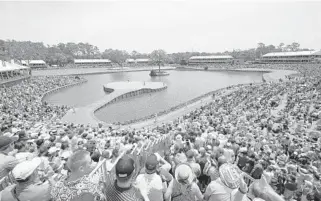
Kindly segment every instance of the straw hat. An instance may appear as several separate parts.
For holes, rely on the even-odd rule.
[[[177,166],[175,170],[175,179],[180,183],[190,184],[192,183],[194,179],[194,175],[192,170],[190,166],[186,164],[181,164]]]

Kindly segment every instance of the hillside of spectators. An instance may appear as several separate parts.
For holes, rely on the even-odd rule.
[[[250,85],[242,85],[231,87],[231,93],[213,97],[212,102],[172,122],[153,128],[131,129],[119,129],[112,127],[78,125],[63,123],[59,120],[69,108],[65,106],[56,106],[41,102],[42,95],[52,89],[81,81],[82,77],[62,76],[34,77],[13,87],[0,87],[0,124],[1,128],[0,139],[0,176],[2,187],[1,196],[2,200],[158,200],[217,200],[221,201],[240,200],[264,200],[268,201],[287,200],[321,200],[321,157],[320,153],[321,121],[321,69],[319,65],[262,65],[255,68],[286,69],[297,70],[299,74],[275,83],[268,82]],[[162,147],[153,147],[161,137],[167,135],[171,136]],[[93,172],[97,166],[106,169],[96,178],[91,178]],[[153,149],[145,149],[144,144],[150,144]],[[133,152],[134,148],[141,148],[142,152]],[[239,69],[245,66],[234,66]]]

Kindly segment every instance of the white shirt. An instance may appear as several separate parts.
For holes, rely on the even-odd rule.
[[[139,174],[136,180],[136,186],[140,189],[147,192],[147,195],[150,201],[162,201],[164,200],[163,197],[164,190],[161,177],[158,174],[155,173],[151,174]]]

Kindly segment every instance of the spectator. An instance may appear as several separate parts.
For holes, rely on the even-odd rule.
[[[54,186],[51,192],[52,198],[57,199],[68,200],[72,201],[77,200],[89,201],[93,200],[105,200],[105,197],[102,191],[101,187],[98,182],[89,177],[89,173],[94,169],[92,169],[90,153],[84,150],[79,150],[71,155],[67,162],[67,166],[70,171],[69,176],[64,178],[64,179],[57,182]]]
[[[15,157],[7,155],[14,149],[14,142],[18,139],[14,137],[2,136],[0,136],[0,179],[7,176],[12,169],[17,165],[19,161],[18,161]]]
[[[170,182],[166,192],[165,195],[165,200],[169,200],[171,196],[171,201],[194,201],[195,199],[199,201],[203,199],[203,196],[199,188],[195,182],[195,175],[193,171],[189,165],[185,164],[181,164],[176,167],[175,172],[175,179],[174,179]]]
[[[186,164],[187,163],[192,169],[194,174],[195,174],[196,178],[198,178],[201,174],[201,168],[199,164],[195,162],[195,156],[194,156],[195,154],[193,150],[188,150],[186,154],[187,160]]]
[[[162,201],[164,200],[163,195],[164,194],[166,190],[163,185],[161,176],[157,174],[157,170],[159,165],[156,154],[152,154],[147,157],[145,165],[145,174],[139,174],[136,180],[137,185],[140,189],[142,191],[146,190],[149,200],[154,201]]]
[[[137,187],[133,186],[133,180],[135,177],[137,169],[135,171],[135,164],[134,160],[127,155],[125,155],[117,161],[115,168],[115,172],[110,172],[106,181],[104,190],[107,197],[107,201],[144,201],[149,200],[146,192],[141,192]]]
[[[213,201],[217,200],[224,201],[231,201],[238,200],[247,201],[248,199],[246,195],[248,189],[243,179],[243,176],[238,174],[237,168],[230,164],[223,164],[219,169],[220,177],[216,180],[211,182],[208,186],[204,195],[204,199],[207,201]]]
[[[13,185],[9,186],[3,190],[2,195],[2,200],[7,201],[27,200],[40,201],[47,201],[51,200],[50,191],[50,182],[52,181],[47,180],[44,182],[40,181],[37,168],[41,165],[41,158],[35,158],[30,161],[25,161],[20,163],[12,170],[12,174],[15,179],[17,183]]]

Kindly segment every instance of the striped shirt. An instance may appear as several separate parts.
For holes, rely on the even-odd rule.
[[[107,175],[106,183],[105,184],[105,193],[107,200],[108,201],[144,201],[144,199],[139,190],[139,189],[133,186],[124,189],[117,186],[115,174],[111,173]]]

